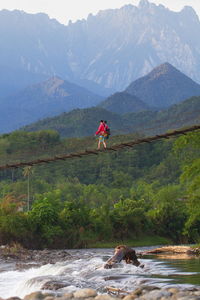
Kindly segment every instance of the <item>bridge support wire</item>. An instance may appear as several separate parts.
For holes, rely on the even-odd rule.
[[[86,156],[93,155],[97,155],[103,153],[107,153],[111,151],[116,151],[127,148],[131,148],[135,146],[136,145],[144,143],[150,143],[159,140],[163,139],[167,139],[176,136],[183,135],[190,132],[196,131],[200,129],[200,125],[196,125],[188,128],[175,130],[170,132],[158,135],[143,138],[128,142],[114,145],[112,147],[108,147],[105,149],[101,150],[86,150],[82,152],[66,154],[64,155],[57,155],[57,156],[40,159],[35,160],[27,162],[18,162],[20,163],[2,165],[0,166],[0,170],[3,170],[13,168],[17,168],[37,165],[45,163],[49,163],[61,160],[71,159],[76,158],[80,158]]]

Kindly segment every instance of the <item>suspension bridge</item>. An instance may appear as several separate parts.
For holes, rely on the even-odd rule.
[[[196,125],[188,128],[176,130],[162,134],[143,138],[134,140],[129,142],[117,144],[102,150],[86,150],[82,152],[77,152],[61,155],[57,155],[53,157],[49,157],[30,161],[14,163],[15,164],[10,164],[0,165],[0,170],[2,170],[14,168],[19,168],[29,166],[33,166],[43,164],[70,159],[79,158],[80,158],[91,155],[98,155],[102,153],[107,153],[109,152],[121,150],[127,148],[131,148],[137,145],[145,143],[151,143],[158,140],[167,139],[178,136],[187,134],[187,133],[196,131],[200,130],[200,125]]]

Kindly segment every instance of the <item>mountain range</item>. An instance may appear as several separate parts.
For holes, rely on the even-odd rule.
[[[77,84],[105,97],[117,91],[122,91],[135,80],[145,75],[155,67],[167,61],[196,81],[200,83],[200,41],[199,37],[200,23],[198,16],[191,7],[186,7],[179,12],[170,11],[162,5],[156,5],[145,0],[141,0],[138,6],[126,5],[119,9],[110,9],[101,11],[96,15],[89,15],[87,19],[80,20],[64,25],[42,13],[36,14],[30,14],[16,10],[12,11],[4,10],[0,11],[0,73],[1,77],[0,84],[1,91],[0,97],[15,93],[28,85],[37,83],[48,78],[57,76],[66,80]],[[19,75],[24,72],[23,76]]]
[[[30,124],[47,117],[53,117],[64,112],[68,112],[77,108],[88,108],[93,106],[97,106],[107,111],[118,114],[123,115],[127,113],[135,113],[150,110],[159,110],[163,108],[182,101],[193,96],[200,96],[200,85],[195,82],[168,63],[165,63],[153,69],[150,73],[134,82],[124,91],[115,93],[105,99],[81,87],[60,78],[54,77],[42,82],[28,87],[20,92],[4,98],[0,99],[1,114],[0,125],[0,132],[3,133],[18,129],[23,126]]]
[[[45,81],[31,86],[11,96],[0,99],[1,114],[0,123],[0,132],[7,132],[15,130],[23,126],[47,117],[58,115],[63,112],[67,112],[76,108],[83,108],[97,105],[103,98],[81,87],[57,77],[53,77]]]
[[[123,114],[130,112],[137,112],[147,110],[159,110],[180,102],[193,96],[200,96],[200,85],[168,63],[164,63],[155,68],[148,74],[131,83],[124,91],[116,93],[112,95],[99,104],[99,106],[116,113]]]
[[[190,78],[181,72],[169,63],[165,63],[153,69],[150,73],[143,77],[133,82],[129,85],[125,91],[130,94],[138,97],[150,106],[158,108],[158,109],[171,106],[172,105],[189,98],[192,96],[200,96],[200,85],[195,82]]]

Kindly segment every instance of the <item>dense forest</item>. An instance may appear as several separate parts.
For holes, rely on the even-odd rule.
[[[188,243],[199,242],[200,238],[200,136],[199,131],[174,139],[139,145],[132,149],[111,153],[105,153],[88,157],[20,169],[9,169],[0,171],[0,244],[8,244],[14,242],[20,243],[25,247],[39,249],[47,247],[52,248],[66,248],[89,247],[109,242],[132,242],[149,237],[160,237],[174,243]],[[80,150],[96,148],[96,141],[94,137],[80,138],[61,138],[57,132],[52,130],[32,132],[18,131],[0,136],[0,165],[32,158],[47,157]],[[110,145],[139,138],[138,134],[112,136],[109,141]]]

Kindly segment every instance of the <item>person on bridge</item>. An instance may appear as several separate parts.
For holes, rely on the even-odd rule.
[[[97,135],[99,136],[98,143],[98,151],[100,148],[102,142],[105,150],[106,149],[105,134],[106,136],[105,124],[103,120],[101,120],[98,129],[95,134],[97,137]]]

